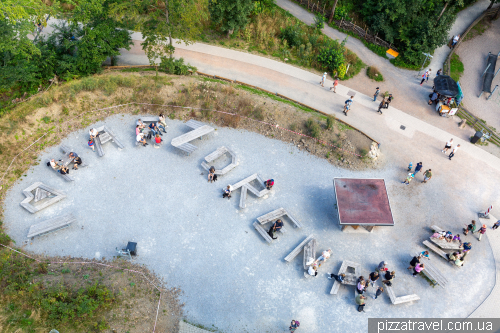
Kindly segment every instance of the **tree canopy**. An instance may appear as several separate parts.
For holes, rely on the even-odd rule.
[[[210,17],[213,23],[220,26],[222,31],[227,33],[229,35],[245,27],[248,22],[250,13],[254,10],[254,4],[253,0],[210,0],[209,5]],[[262,2],[258,2],[258,6],[263,6]]]

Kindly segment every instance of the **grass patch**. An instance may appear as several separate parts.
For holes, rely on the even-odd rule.
[[[379,71],[376,66],[370,66],[372,67],[368,67],[366,72],[368,77],[373,80],[380,82],[384,81],[382,74]]]
[[[450,76],[454,81],[458,82],[460,78],[464,71],[464,66],[459,57],[456,53],[453,53],[453,54],[450,60]]]
[[[314,138],[319,138],[321,134],[321,128],[317,121],[312,117],[310,117],[306,122],[306,128],[308,129],[309,133],[310,136]]]
[[[157,69],[153,68],[124,68],[126,69],[121,69],[120,72],[130,73],[134,73],[146,71],[154,71]]]

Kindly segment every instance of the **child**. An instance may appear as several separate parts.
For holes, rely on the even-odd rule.
[[[481,228],[480,228],[478,232],[479,232],[479,235],[478,240],[481,241],[482,235],[484,235],[486,231],[486,226],[484,223]]]
[[[412,166],[413,168],[412,162],[410,162],[408,168],[407,172],[408,171],[412,171]]]
[[[264,182],[265,185],[267,190],[271,190],[274,185],[274,179],[270,179]]]
[[[372,296],[373,299],[377,299],[379,295],[380,296],[384,291],[385,290],[381,287],[379,287],[376,291],[376,292],[375,296]]]
[[[89,149],[90,147],[93,151],[94,152],[95,152],[94,147],[94,142],[93,138],[90,138],[88,142]]]
[[[404,182],[401,183],[408,185],[409,185],[412,180],[414,177],[415,176],[411,173],[409,173],[408,176]]]
[[[290,332],[295,332],[296,330],[300,325],[299,321],[293,320],[292,319],[291,324],[289,328]]]

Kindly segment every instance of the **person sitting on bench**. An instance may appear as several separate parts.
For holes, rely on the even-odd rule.
[[[215,169],[212,165],[212,167],[210,167],[208,175],[208,181],[210,182],[217,181],[217,175],[215,173]]]
[[[141,119],[139,119],[136,121],[136,125],[140,127],[139,128],[141,131],[142,133],[142,130],[146,127],[144,123],[143,123]]]
[[[142,131],[142,127],[141,129],[140,125],[136,125],[136,135],[139,135]]]
[[[69,174],[69,169],[65,166],[63,166],[57,171],[63,175],[68,174]]]
[[[89,133],[90,139],[94,139],[99,136],[99,135],[98,131],[94,128],[93,128],[89,130]]]
[[[267,190],[271,190],[274,185],[274,179],[270,179],[264,182],[264,183],[267,189]]]
[[[53,159],[51,159],[49,163],[51,167],[55,170],[59,170],[61,167],[61,165]],[[58,161],[61,162],[61,160]]]
[[[162,125],[165,131],[166,126],[167,127],[168,127],[166,123],[165,118],[162,112],[161,114],[160,112],[159,117],[159,123],[158,127],[160,127],[160,125]],[[166,131],[165,132],[166,134]]]
[[[269,236],[273,239],[277,239],[277,237],[274,237],[274,233],[278,231],[280,231],[284,224],[283,223],[281,219],[278,219],[271,227],[268,232]]]
[[[144,147],[149,144],[145,140],[143,132],[142,134],[141,132],[136,138],[137,142],[142,143]]]
[[[338,281],[339,283],[343,284],[345,279],[345,274],[343,273],[339,275],[333,274],[334,273],[329,273],[329,276],[326,277],[329,279],[334,279]]]
[[[153,136],[157,136],[155,135],[158,134],[162,135],[158,127],[157,127],[155,122],[152,122],[149,126],[149,127],[151,131]]]
[[[318,272],[317,271],[317,267],[313,265],[310,265],[308,269],[308,274],[312,276],[317,276]]]
[[[73,164],[73,168],[71,169],[75,170],[78,169],[78,165],[81,165],[82,163],[82,161],[80,157],[75,152],[71,152],[67,155],[70,157]]]
[[[162,137],[161,139],[158,133],[155,136],[155,144],[158,146],[160,146],[163,140],[162,141]]]
[[[442,231],[440,232],[436,232],[430,237],[432,238],[436,238],[440,240],[444,240],[446,235],[446,232]]]
[[[453,235],[451,231],[447,231],[445,235],[445,239],[447,242],[451,242],[453,239]]]
[[[223,192],[223,198],[226,198],[227,196],[228,200],[229,200],[231,196],[231,188],[229,184],[226,189],[223,190],[224,194]]]
[[[333,250],[329,249],[327,250],[322,252],[322,255],[315,260],[314,263],[314,264],[318,264],[318,266],[319,268],[322,264],[323,263],[330,258],[332,251]]]
[[[464,235],[468,235],[469,232],[475,233],[477,229],[476,222],[475,220],[472,220],[471,224],[468,225],[467,228],[463,228],[463,231]]]

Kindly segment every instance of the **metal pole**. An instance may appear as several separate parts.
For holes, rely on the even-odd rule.
[[[481,76],[482,78],[490,66],[492,64],[488,64],[488,65]]]
[[[495,78],[500,71],[500,67],[498,71],[497,69],[497,72],[495,74],[493,80]]]
[[[489,100],[498,87],[498,86],[497,84],[491,93],[487,98],[487,100]]]
[[[421,67],[421,68],[418,73],[417,77],[421,76],[420,75],[420,71],[421,72],[428,58],[428,54],[426,54],[426,57]]]

